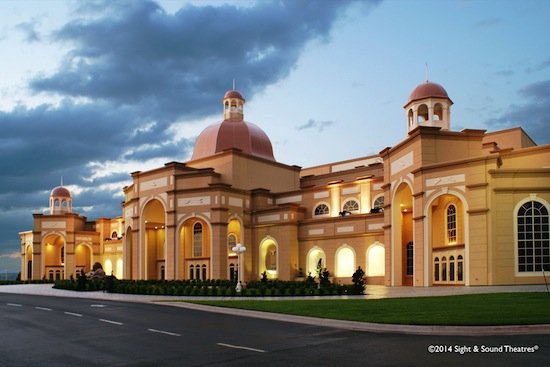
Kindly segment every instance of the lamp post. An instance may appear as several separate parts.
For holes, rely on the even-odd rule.
[[[232,251],[238,255],[238,277],[237,284],[235,289],[237,293],[240,293],[242,288],[241,282],[242,276],[242,266],[241,255],[246,251],[246,247],[239,243],[240,244],[238,244],[232,248]]]

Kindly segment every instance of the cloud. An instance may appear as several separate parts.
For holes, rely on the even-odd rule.
[[[547,59],[535,66],[531,67],[527,67],[525,71],[529,74],[536,72],[541,71],[549,67],[550,67],[550,58],[548,59]]]
[[[20,259],[21,255],[19,252],[11,252],[13,253],[1,254],[0,253],[0,258],[16,259]]]
[[[332,121],[318,121],[311,119],[309,119],[307,123],[304,124],[297,127],[297,130],[316,129],[320,132],[322,132],[325,128],[334,124],[336,122]]]
[[[528,85],[518,91],[519,95],[524,97],[526,103],[512,105],[501,116],[486,121],[486,124],[496,129],[500,129],[517,126],[522,126],[525,131],[539,144],[550,144],[550,131],[548,128],[550,121],[550,80],[546,80]]]
[[[168,161],[189,158],[195,136],[174,136],[173,126],[180,127],[188,121],[198,121],[219,112],[219,100],[236,77],[240,91],[249,99],[270,85],[286,77],[294,68],[305,47],[312,42],[328,42],[334,24],[352,3],[364,5],[356,1],[328,1],[321,4],[310,1],[260,1],[246,7],[226,5],[216,7],[187,5],[175,12],[168,13],[154,1],[106,1],[77,2],[71,19],[47,37],[49,42],[64,44],[66,52],[57,68],[49,75],[37,74],[28,76],[30,93],[61,102],[30,107],[22,103],[9,111],[0,111],[0,202],[0,250],[19,246],[17,231],[32,228],[32,213],[47,208],[49,190],[58,184],[62,175],[66,184],[78,189],[73,198],[73,208],[90,218],[120,215],[121,187],[129,181],[132,170],[144,170],[154,163],[157,167]],[[31,21],[17,25],[29,42],[45,42]],[[312,127],[321,131],[333,122],[313,122]],[[368,3],[373,6],[380,1],[374,0]]]
[[[492,18],[486,18],[476,22],[473,25],[474,28],[484,28],[496,26],[502,23],[503,21],[502,19],[494,17],[490,17]]]

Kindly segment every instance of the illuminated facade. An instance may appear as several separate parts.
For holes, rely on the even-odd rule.
[[[239,268],[236,255],[231,249],[239,242],[246,246],[241,272],[244,280],[258,279],[264,271],[268,277],[289,280],[310,273],[314,275],[319,264],[329,270],[335,281],[348,282],[358,265],[365,269],[368,283],[396,286],[531,284],[544,282],[542,267],[550,268],[549,212],[550,208],[550,145],[537,146],[520,127],[486,134],[484,130],[465,129],[459,132],[451,130],[451,100],[442,86],[427,81],[414,89],[404,107],[408,134],[403,141],[376,154],[304,169],[275,161],[270,139],[259,127],[244,120],[244,98],[235,89],[226,93],[223,100],[223,121],[208,127],[197,138],[192,159],[184,163],[171,162],[150,171],[132,173],[133,183],[123,189],[125,195],[121,217],[90,222],[71,211],[70,192],[57,197],[59,187],[52,191],[49,215],[34,214],[34,230],[21,233],[23,279],[53,276],[68,277],[82,267],[87,271],[95,261],[103,262],[106,273],[113,272],[118,278],[139,279],[235,279]]]

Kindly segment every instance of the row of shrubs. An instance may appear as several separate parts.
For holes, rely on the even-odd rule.
[[[182,296],[237,296],[235,284],[228,281],[193,281],[177,280],[171,281],[119,280],[108,277],[102,280],[88,280],[84,283],[72,280],[56,280],[54,288],[81,291],[96,291],[101,290],[113,293]],[[264,283],[257,281],[250,282],[241,289],[240,296],[258,297],[263,296],[310,296],[363,294],[354,285],[332,284],[323,287],[307,285],[305,281],[299,282],[271,280]]]
[[[56,280],[54,288],[81,291],[96,291],[101,290],[113,293],[182,296],[248,296],[252,297],[271,296],[313,296],[336,295],[358,295],[364,293],[364,272],[359,268],[352,278],[352,284],[334,284],[321,278],[318,282],[311,276],[304,281],[293,281],[269,280],[264,276],[261,280],[245,283],[238,294],[235,288],[236,283],[228,280],[172,280],[168,281],[150,280],[118,280],[113,276],[109,276],[102,279],[88,279],[84,276],[78,276],[76,280],[72,277],[68,280]]]

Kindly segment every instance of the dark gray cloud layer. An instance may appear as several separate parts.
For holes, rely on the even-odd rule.
[[[101,184],[112,183],[129,176],[127,171],[89,181],[91,170],[87,163],[121,159],[144,160],[157,157],[166,157],[170,160],[182,160],[192,148],[193,140],[174,141],[166,129],[175,121],[208,116],[218,111],[220,98],[231,85],[232,79],[237,79],[238,87],[248,98],[291,72],[305,46],[313,40],[325,41],[329,38],[332,25],[354,1],[329,1],[321,2],[291,0],[287,1],[261,1],[251,7],[223,6],[186,6],[171,15],[153,1],[108,1],[82,2],[70,21],[51,35],[40,35],[31,22],[21,23],[17,28],[25,33],[27,42],[39,42],[46,38],[69,45],[69,50],[53,74],[32,76],[28,87],[33,93],[60,96],[64,100],[58,105],[45,104],[32,108],[22,105],[8,112],[0,112],[0,194],[0,254],[18,250],[17,232],[31,227],[32,213],[47,205],[47,191],[58,184],[62,175],[66,183],[79,185],[86,190],[75,198],[74,206],[77,211],[94,206],[82,215],[91,217],[120,215],[120,198],[114,198],[112,192],[93,190]]]
[[[550,123],[550,80],[546,80],[528,85],[517,92],[523,98],[524,102],[519,104],[512,105],[498,117],[487,121],[488,125],[493,126],[497,129],[510,127],[521,126],[537,144],[550,144],[550,129],[548,128]]]

